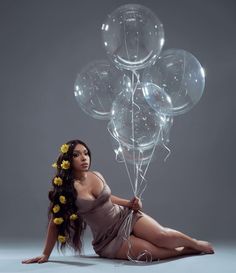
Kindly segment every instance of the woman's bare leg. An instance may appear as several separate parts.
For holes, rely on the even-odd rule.
[[[204,241],[200,241],[192,238],[183,233],[173,229],[164,227],[159,224],[159,223],[149,216],[143,212],[144,216],[139,219],[135,224],[132,233],[136,236],[149,242],[157,246],[167,248],[173,249],[179,247],[185,247],[194,249],[202,252],[209,253],[215,253],[210,243]]]
[[[181,247],[179,248],[173,249],[158,247],[149,242],[137,237],[133,235],[129,236],[129,241],[123,241],[123,243],[121,247],[118,251],[116,257],[118,259],[128,259],[127,255],[129,250],[129,242],[131,246],[129,254],[132,259],[137,259],[138,256],[145,250],[152,255],[152,261],[159,260],[180,256],[190,254],[198,254],[201,252],[188,248]],[[144,256],[139,260],[144,260],[147,258]]]

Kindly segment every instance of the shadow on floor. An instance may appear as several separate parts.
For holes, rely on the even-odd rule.
[[[131,266],[141,265],[142,266],[154,265],[166,263],[170,263],[170,262],[195,256],[204,255],[206,255],[202,253],[200,254],[188,254],[181,256],[167,259],[158,261],[146,262],[134,262],[127,260],[117,259],[103,258],[96,255],[87,255],[71,256],[67,256],[67,258],[69,257],[78,258],[78,261],[49,260],[50,263],[54,263],[71,265],[76,266],[91,266],[95,265],[99,263],[116,264],[121,264]]]

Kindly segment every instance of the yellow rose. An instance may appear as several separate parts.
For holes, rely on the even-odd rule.
[[[69,169],[70,167],[70,162],[66,160],[63,160],[61,164],[61,168],[64,169]]]
[[[60,147],[60,151],[63,153],[67,153],[69,149],[69,145],[68,144],[64,144]]]
[[[73,220],[71,221],[76,220],[78,219],[78,216],[75,214],[71,214],[73,215],[70,215],[70,220]]]
[[[59,177],[55,177],[53,181],[54,184],[58,186],[61,186],[63,182],[63,180]]]
[[[57,218],[54,218],[53,222],[57,225],[59,225],[63,223],[64,221],[65,220],[61,217]]]
[[[60,211],[60,206],[59,205],[55,205],[53,208],[53,212],[56,213]]]
[[[53,169],[54,168],[57,168],[57,163],[56,162],[52,164]]]
[[[65,196],[61,195],[59,198],[60,202],[63,204],[67,203],[66,202],[66,200]]]
[[[62,243],[65,243],[66,241],[66,237],[61,235],[58,236],[58,241]]]

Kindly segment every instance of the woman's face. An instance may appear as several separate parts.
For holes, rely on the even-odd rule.
[[[76,171],[87,171],[89,169],[90,163],[90,159],[87,148],[81,144],[77,144],[74,149],[73,154],[73,169]]]

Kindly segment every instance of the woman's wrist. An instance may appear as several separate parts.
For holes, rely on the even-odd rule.
[[[132,202],[129,200],[127,200],[127,206],[128,208],[132,208]]]

